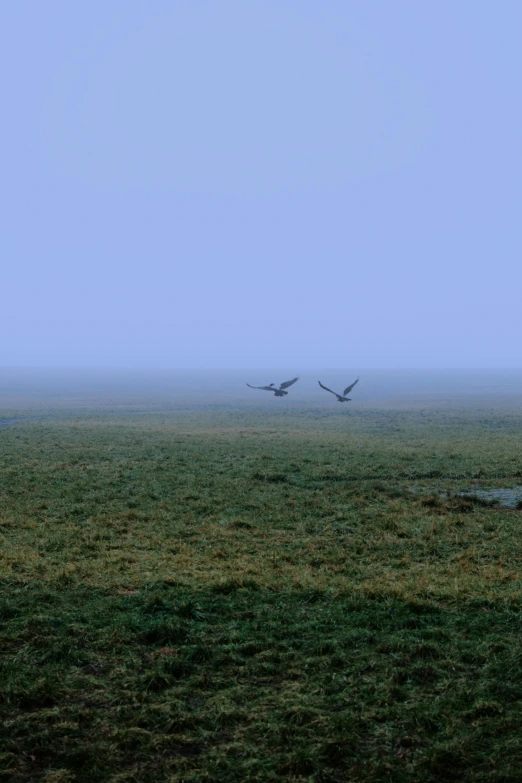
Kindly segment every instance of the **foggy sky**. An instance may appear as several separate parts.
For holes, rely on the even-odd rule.
[[[372,0],[364,3],[341,0],[154,0],[91,0],[86,4],[61,0],[6,0],[0,7],[0,77],[4,118],[1,131],[1,253],[0,365],[171,367],[520,367],[521,209],[521,4],[483,0]]]

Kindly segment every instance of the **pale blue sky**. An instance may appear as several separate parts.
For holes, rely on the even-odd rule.
[[[521,337],[522,5],[518,0],[367,0],[88,0],[5,0],[0,4],[1,158],[1,365],[197,367],[458,367],[522,367]]]

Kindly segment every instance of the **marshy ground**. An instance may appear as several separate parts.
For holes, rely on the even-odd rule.
[[[3,419],[42,416],[3,427],[0,433],[0,575],[1,693],[0,780],[61,782],[256,781],[522,781],[522,581],[522,513],[484,498],[462,497],[461,492],[510,490],[522,484],[522,406],[435,406],[390,408],[324,405],[178,408],[162,412],[143,406],[72,407],[62,402],[46,409],[7,409]]]

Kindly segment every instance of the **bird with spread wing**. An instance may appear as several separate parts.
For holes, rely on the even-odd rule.
[[[246,385],[251,388],[256,389],[264,390],[273,392],[276,396],[281,397],[286,395],[289,393],[285,389],[295,383],[299,378],[297,377],[293,379],[282,383],[281,383],[278,389],[276,388],[274,383],[267,386],[262,386],[258,387],[252,386],[247,383]]]
[[[357,378],[352,384],[345,388],[342,395],[338,394],[332,390],[325,386],[319,381],[318,382],[321,388],[335,395],[339,402],[350,401],[351,398],[349,398],[346,396],[353,388],[358,382],[360,378]]]

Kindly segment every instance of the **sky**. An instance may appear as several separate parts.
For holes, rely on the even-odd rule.
[[[522,47],[522,5],[516,0],[425,0],[165,0],[45,0],[4,0],[0,5],[0,84],[3,120],[0,126],[0,331],[0,366],[191,368],[257,367],[408,368],[522,368],[521,290],[522,286]]]

